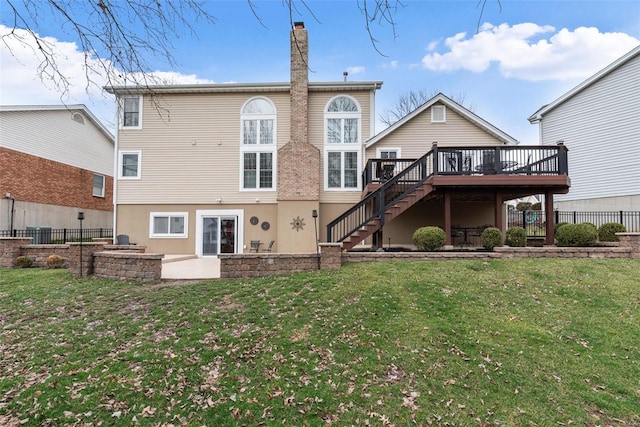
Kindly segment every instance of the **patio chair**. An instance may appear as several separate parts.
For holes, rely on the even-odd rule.
[[[122,234],[116,236],[116,244],[119,245],[131,245],[129,238],[129,236],[124,234]]]
[[[250,243],[250,252],[259,252],[259,248],[261,244],[261,241],[259,240],[251,240]]]
[[[268,246],[264,249],[263,248],[263,252],[271,252],[272,250],[272,248],[275,242],[274,240],[271,240]]]

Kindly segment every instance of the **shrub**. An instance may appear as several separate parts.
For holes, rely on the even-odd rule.
[[[418,249],[424,251],[433,251],[443,246],[446,241],[446,234],[441,228],[433,226],[425,226],[417,229],[413,235],[413,242]]]
[[[64,258],[56,254],[52,254],[47,258],[46,263],[49,268],[61,268],[64,264],[66,262],[66,258]]]
[[[497,228],[493,227],[487,227],[481,234],[481,242],[483,247],[488,250],[493,250],[497,246],[502,246],[502,235],[501,231]]]
[[[626,232],[626,228],[623,224],[617,223],[606,223],[599,227],[598,232],[598,237],[600,241],[605,242],[615,242],[619,241],[619,237],[614,233],[622,232]]]
[[[33,259],[27,256],[19,256],[16,260],[15,265],[16,267],[21,268],[28,268],[32,266],[34,261]]]
[[[524,211],[531,210],[532,206],[532,203],[530,202],[518,202],[516,206],[516,210],[520,211]]]
[[[522,247],[526,246],[527,237],[525,229],[521,227],[512,227],[507,230],[505,240],[505,244],[512,247]]]
[[[542,210],[542,204],[541,202],[537,202],[531,205],[531,210],[538,210],[538,211]]]
[[[570,223],[564,222],[559,222],[554,225],[554,233],[557,234],[558,230],[563,226],[568,224]]]
[[[583,223],[579,224],[567,224],[559,228],[556,235],[557,245],[562,246],[580,247],[587,246],[594,246],[597,241],[597,230],[593,224]]]

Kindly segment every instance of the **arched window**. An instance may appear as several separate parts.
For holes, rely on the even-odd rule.
[[[325,111],[325,142],[324,146],[325,168],[325,189],[359,189],[359,182],[361,163],[361,146],[360,142],[361,112],[358,103],[353,98],[343,95],[334,98],[329,102]]]
[[[241,113],[241,190],[274,189],[275,181],[275,169],[276,137],[275,133],[276,113],[275,107],[269,99],[260,97],[249,100],[243,107]]]

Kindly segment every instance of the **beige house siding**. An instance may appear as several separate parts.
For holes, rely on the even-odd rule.
[[[384,148],[401,148],[401,158],[419,158],[431,150],[433,142],[437,142],[439,147],[460,145],[469,146],[476,145],[480,146],[503,145],[502,141],[495,137],[458,114],[450,108],[446,108],[446,123],[431,123],[431,107],[423,112],[412,119],[378,142],[367,148],[366,153],[366,159],[377,158],[376,150]]]
[[[173,203],[216,203],[219,198],[225,203],[247,203],[258,198],[261,202],[272,203],[276,201],[276,190],[240,191],[240,137],[241,133],[240,112],[245,102],[257,96],[264,96],[273,102],[277,110],[276,129],[277,146],[281,147],[289,141],[289,119],[290,112],[288,93],[249,94],[194,94],[162,95],[160,99],[162,110],[158,110],[149,98],[145,96],[142,130],[132,130],[120,129],[119,142],[119,151],[142,150],[141,180],[118,180],[118,204],[162,203],[169,200]]]

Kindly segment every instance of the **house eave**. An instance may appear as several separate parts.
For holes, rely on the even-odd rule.
[[[291,86],[289,82],[276,82],[272,83],[235,83],[213,84],[181,85],[112,86],[105,86],[104,89],[109,93],[117,95],[156,94],[176,94],[199,93],[226,93],[289,92]],[[382,81],[363,81],[361,82],[351,81],[345,82],[308,82],[308,90],[311,92],[334,91],[376,90],[381,88]]]

